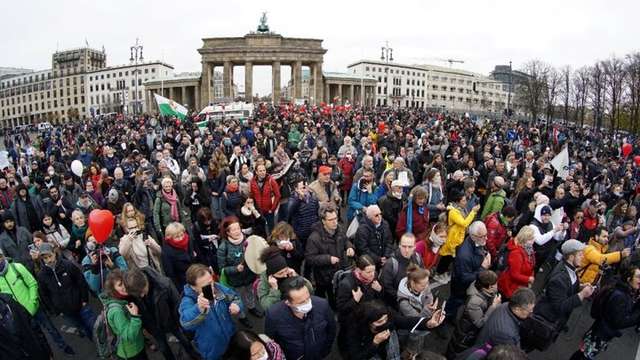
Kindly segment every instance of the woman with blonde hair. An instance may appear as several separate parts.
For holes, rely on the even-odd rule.
[[[286,260],[287,266],[299,273],[303,258],[304,258],[304,251],[296,236],[293,227],[289,224],[285,222],[279,222],[274,228],[271,233],[271,236],[268,241],[269,244],[277,246]]]
[[[151,267],[160,272],[161,272],[161,247],[146,229],[145,216],[130,203],[125,203],[122,209],[119,221],[119,225],[123,232],[123,236],[120,237],[119,246],[119,252],[125,259],[130,267],[135,268]]]
[[[523,287],[529,287],[533,284],[534,278],[535,255],[533,250],[534,238],[534,230],[532,225],[522,227],[516,236],[506,243],[506,257],[501,265],[500,252],[497,261],[497,266],[503,269],[498,278],[498,288],[505,299],[509,299],[518,288]]]
[[[194,263],[193,255],[193,248],[188,234],[185,229],[184,225],[178,222],[172,222],[166,227],[161,256],[162,262],[162,267],[165,271],[165,275],[173,281],[177,289],[183,289],[186,282],[186,272],[190,265]]]

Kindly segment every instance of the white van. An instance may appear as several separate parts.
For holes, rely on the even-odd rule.
[[[52,126],[49,122],[42,122],[37,125],[37,128],[40,133],[41,132],[49,130],[53,127]]]

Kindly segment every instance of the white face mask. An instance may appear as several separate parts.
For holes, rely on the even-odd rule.
[[[312,309],[312,303],[310,299],[307,303],[300,305],[294,307],[295,310],[300,313],[305,314],[309,313]]]
[[[392,192],[392,196],[398,199],[402,199],[403,192],[401,191],[399,192]]]
[[[268,360],[269,356],[267,352],[266,351],[256,360]]]

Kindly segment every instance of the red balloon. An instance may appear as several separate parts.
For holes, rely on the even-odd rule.
[[[109,237],[113,229],[114,223],[114,217],[112,213],[108,210],[96,210],[91,211],[89,215],[89,227],[93,236],[99,244],[104,243]]]
[[[626,157],[630,155],[633,149],[632,145],[630,143],[626,143],[622,145],[622,153],[624,157]]]
[[[634,158],[634,163],[638,166],[640,166],[640,155],[636,155]]]

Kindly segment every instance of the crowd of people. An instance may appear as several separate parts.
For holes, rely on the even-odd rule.
[[[525,359],[531,350],[547,350],[568,327],[569,318],[578,308],[588,307],[594,320],[571,359],[593,359],[626,329],[640,325],[640,271],[638,207],[640,203],[640,145],[623,155],[622,148],[635,145],[633,137],[569,125],[544,126],[505,118],[491,121],[416,109],[270,106],[261,103],[250,118],[211,120],[203,125],[198,118],[107,117],[66,123],[36,135],[24,133],[4,137],[5,163],[0,176],[0,352],[12,359],[51,359],[53,346],[69,356],[76,352],[66,340],[76,335],[95,345],[97,356],[145,360],[154,350],[167,359],[322,359],[332,355],[350,359]],[[106,242],[97,241],[88,224],[89,214],[98,208],[111,211],[116,224]],[[554,158],[566,147],[570,161],[562,168],[552,165]],[[432,347],[432,337],[449,342],[445,349]],[[51,320],[61,315],[61,328]]]

